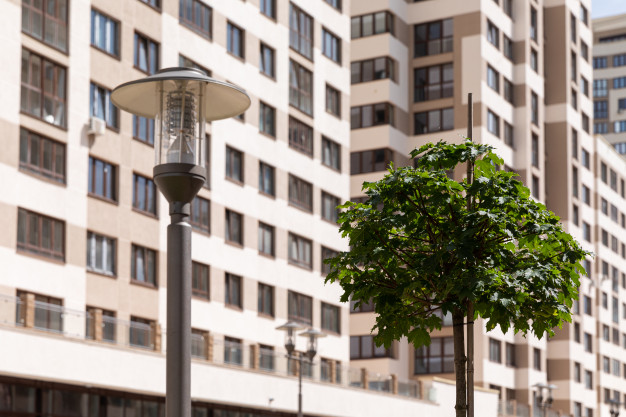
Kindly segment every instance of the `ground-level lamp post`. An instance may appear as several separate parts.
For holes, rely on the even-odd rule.
[[[123,84],[115,88],[111,95],[112,102],[119,108],[135,115],[155,120],[155,165],[153,171],[154,181],[169,203],[170,224],[167,230],[167,296],[166,417],[191,417],[190,375],[191,353],[191,228],[189,224],[190,204],[206,180],[205,156],[206,151],[205,126],[207,122],[235,116],[246,110],[250,104],[250,99],[244,91],[233,85],[210,78],[201,70],[180,67],[163,69],[151,76]]]
[[[614,399],[612,399],[608,401],[610,406],[610,413],[611,417],[619,417],[620,411],[619,413],[619,408],[621,404],[618,400]]]
[[[302,394],[303,354],[293,355],[295,348],[296,341],[295,332],[305,328],[294,321],[290,321],[279,327],[276,329],[285,331],[285,341],[284,345],[287,352],[288,360],[297,359],[299,365],[298,374],[298,382],[299,386],[298,395],[298,417],[303,417],[302,406]],[[309,329],[299,334],[299,335],[307,337],[307,349],[305,353],[311,364],[317,352],[317,339],[326,336],[326,334],[315,329],[309,328]]]
[[[558,387],[554,384],[538,383],[533,386],[537,388],[537,399],[536,399],[538,407],[543,411],[543,416],[546,417],[546,410],[552,406],[553,399],[552,391]]]

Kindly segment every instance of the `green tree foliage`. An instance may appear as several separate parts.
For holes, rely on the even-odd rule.
[[[452,313],[455,329],[455,367],[458,391],[459,373],[464,370],[462,326],[469,307],[474,310],[474,317],[485,318],[488,331],[499,325],[504,332],[510,329],[526,334],[530,331],[540,338],[571,319],[570,308],[578,295],[579,275],[583,270],[580,263],[587,254],[569,234],[563,231],[557,216],[531,197],[528,189],[515,178],[516,174],[496,169],[504,163],[488,146],[467,141],[458,145],[442,142],[426,145],[412,152],[411,156],[417,160],[416,167],[391,168],[382,180],[362,185],[369,199],[363,204],[346,203],[339,217],[340,229],[352,248],[329,260],[331,272],[326,276],[326,282],[339,282],[343,290],[342,301],[355,300],[356,306],[373,300],[377,316],[373,330],[376,344],[389,346],[392,341],[405,337],[417,347],[430,343],[430,332],[441,328],[442,320],[435,312]],[[448,175],[465,162],[473,168],[473,179],[456,181]],[[461,406],[457,398],[457,416]]]

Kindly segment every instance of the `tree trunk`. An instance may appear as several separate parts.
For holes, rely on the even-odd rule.
[[[465,355],[464,330],[464,322],[465,316],[462,310],[456,309],[452,313],[453,325],[454,359],[456,382],[456,403],[455,407],[456,411],[456,417],[466,417],[467,404],[466,397],[466,391],[467,387],[466,382],[466,363],[467,359]]]

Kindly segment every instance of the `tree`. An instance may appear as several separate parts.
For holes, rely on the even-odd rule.
[[[541,338],[544,334],[553,335],[553,328],[571,320],[570,307],[578,295],[579,275],[583,270],[581,262],[587,254],[571,236],[562,229],[559,218],[530,196],[529,190],[510,172],[497,170],[504,162],[486,145],[473,143],[469,139],[461,144],[428,144],[411,152],[417,167],[390,168],[387,175],[377,182],[363,183],[368,199],[364,204],[345,203],[339,217],[340,231],[349,241],[351,248],[329,260],[330,270],[325,282],[339,282],[343,290],[342,301],[355,300],[357,307],[370,301],[375,304],[376,322],[372,330],[376,344],[387,346],[405,336],[416,348],[430,343],[430,332],[441,328],[442,320],[437,311],[452,315],[453,323],[455,373],[457,382],[456,417],[464,416],[466,408],[466,382],[463,326],[470,310],[469,322],[478,317],[485,319],[488,331],[499,325],[503,332],[512,329],[525,335],[530,332]],[[456,182],[449,174],[465,162],[471,177]]]

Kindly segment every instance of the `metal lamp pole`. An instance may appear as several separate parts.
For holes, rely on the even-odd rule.
[[[281,326],[276,329],[286,331],[285,338],[285,347],[287,351],[287,357],[289,360],[296,359],[293,355],[295,348],[295,332],[304,328],[304,327],[297,323],[290,321]],[[311,363],[317,351],[317,339],[326,336],[326,334],[315,329],[310,328],[299,335],[308,337],[306,355]],[[303,417],[302,404],[302,395],[303,353],[298,353],[297,358],[299,364],[298,379],[298,412],[297,417]]]
[[[167,320],[166,383],[166,417],[191,417],[191,277],[192,273],[191,250],[190,204],[206,180],[205,157],[205,124],[209,121],[222,119],[240,114],[250,106],[250,99],[244,91],[232,85],[209,78],[203,71],[190,68],[166,68],[151,76],[120,85],[111,93],[111,100],[119,108],[139,116],[155,119],[155,165],[153,171],[154,181],[169,203],[170,224],[167,229]]]
[[[546,416],[546,410],[551,407],[552,401],[553,403],[553,398],[552,394],[553,390],[557,388],[557,386],[553,384],[538,383],[533,386],[537,388],[538,395],[537,396],[537,400],[539,408],[543,411],[542,413],[544,417]],[[544,396],[544,390],[546,390],[546,396]]]
[[[613,400],[609,400],[610,408],[610,413],[611,417],[619,417],[620,411],[619,413],[619,408],[621,404],[618,400],[612,399]]]

